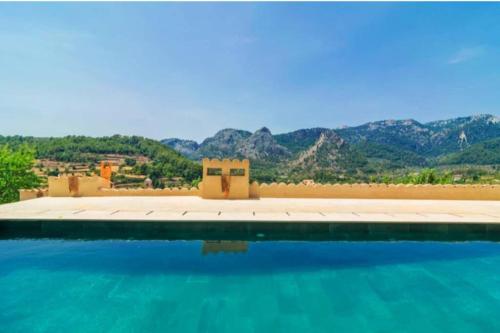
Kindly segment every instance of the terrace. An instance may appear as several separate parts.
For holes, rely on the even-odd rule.
[[[21,191],[21,199],[32,199],[0,206],[0,227],[4,230],[28,230],[41,232],[40,236],[54,236],[61,230],[72,229],[77,233],[112,229],[127,233],[131,230],[149,233],[149,237],[189,230],[190,234],[187,238],[212,232],[214,239],[233,239],[255,237],[260,234],[276,237],[283,237],[278,233],[293,231],[295,238],[315,236],[330,238],[340,237],[339,230],[348,230],[347,234],[380,235],[381,231],[390,233],[383,237],[392,238],[397,231],[399,238],[412,238],[424,229],[440,237],[447,237],[456,231],[475,232],[477,237],[498,237],[500,233],[500,185],[396,185],[374,184],[331,184],[323,185],[310,182],[299,184],[258,184],[249,182],[250,165],[248,160],[217,160],[203,159],[203,180],[198,187],[190,188],[157,189],[145,188],[114,189],[110,181],[112,167],[104,162],[101,166],[101,177],[49,177],[48,189],[40,190]]]

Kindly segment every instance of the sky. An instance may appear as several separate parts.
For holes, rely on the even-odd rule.
[[[483,113],[500,115],[500,3],[144,3],[0,3],[0,135],[60,136],[73,134],[97,136],[119,134],[144,136],[157,139],[177,137],[199,141],[223,128],[238,128],[254,131],[265,125],[275,134],[303,128],[352,126],[383,119],[415,119],[422,122]]]

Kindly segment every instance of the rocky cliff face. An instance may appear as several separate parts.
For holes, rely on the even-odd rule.
[[[277,142],[281,145],[287,148],[292,154],[297,155],[307,149],[315,143],[319,138],[322,133],[329,129],[323,128],[312,128],[310,129],[302,129],[295,131],[274,136]]]
[[[191,140],[185,140],[174,138],[169,138],[167,139],[161,140],[161,143],[172,148],[188,158],[192,158],[198,149],[200,145],[196,142]]]
[[[286,148],[278,144],[272,135],[269,129],[265,127],[263,127],[246,139],[240,142],[236,151],[238,155],[247,158],[254,160],[275,161],[280,161],[289,157],[292,154]]]
[[[236,157],[238,148],[243,141],[251,136],[253,133],[244,130],[228,129],[223,129],[218,132],[212,137],[205,139],[200,145],[194,156],[198,159],[206,157],[213,158],[232,158]]]
[[[331,130],[324,130],[319,136],[315,143],[306,150],[301,153],[296,160],[292,162],[294,165],[298,165],[303,167],[312,168],[322,167],[337,168],[341,159],[343,158],[343,154],[347,153],[347,145],[344,140],[333,131]]]

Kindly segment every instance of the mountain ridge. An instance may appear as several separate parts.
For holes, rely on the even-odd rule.
[[[196,147],[192,141],[179,139],[167,139],[161,141],[190,159],[199,160],[204,157],[231,158],[248,158],[259,165],[289,170],[301,169],[302,172],[321,169],[336,170],[341,173],[349,169],[353,172],[358,172],[360,168],[391,168],[422,167],[445,163],[457,163],[465,160],[473,164],[475,159],[478,164],[497,163],[496,154],[488,154],[488,158],[474,158],[474,154],[470,152],[469,147],[476,147],[474,151],[483,151],[489,147],[497,147],[494,143],[479,146],[477,145],[500,137],[500,118],[490,114],[475,115],[421,123],[413,119],[396,120],[392,119],[369,122],[358,126],[331,129],[321,127],[301,129],[290,132],[273,135],[266,126],[253,133],[244,130],[230,129],[222,129],[212,137],[207,138]],[[447,158],[450,153],[454,156]]]

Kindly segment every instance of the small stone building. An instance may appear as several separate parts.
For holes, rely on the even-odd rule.
[[[249,180],[249,160],[232,160],[226,159],[222,160],[205,158],[203,161],[203,179],[201,189],[201,194],[202,198],[211,199],[248,199],[250,187]]]

